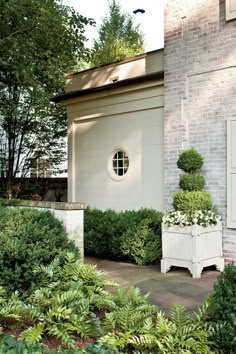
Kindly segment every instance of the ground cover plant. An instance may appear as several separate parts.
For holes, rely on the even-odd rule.
[[[109,258],[115,260],[121,259],[133,262],[140,265],[148,264],[157,261],[161,258],[161,231],[162,213],[151,209],[143,209],[136,211],[130,211],[118,212],[111,210],[102,211],[97,209],[92,209],[88,208],[85,210],[84,229],[85,254],[100,257]]]
[[[35,268],[34,274],[41,274],[37,289],[24,299],[17,292],[8,297],[2,287],[0,293],[0,325],[4,334],[0,337],[0,347],[13,349],[12,353],[34,352],[41,353],[112,353],[141,353],[145,354],[158,353],[210,353],[233,353],[233,343],[227,352],[222,351],[222,345],[228,345],[223,331],[226,321],[216,322],[218,314],[211,297],[204,303],[194,315],[190,315],[183,306],[177,305],[172,308],[169,315],[159,311],[157,307],[150,303],[148,294],[143,296],[138,288],[123,289],[106,278],[103,273],[97,271],[95,265],[81,264],[75,254],[69,253],[63,258],[55,258],[48,266],[40,265]],[[230,289],[229,294],[234,286],[231,282],[235,273],[235,266],[231,265],[221,276],[228,278]],[[229,318],[234,313],[233,300],[227,311]],[[18,335],[18,341],[9,337],[9,333]],[[213,296],[217,296],[217,288],[221,282],[220,277]],[[17,351],[19,345],[23,351]],[[48,343],[52,344],[48,349]]]

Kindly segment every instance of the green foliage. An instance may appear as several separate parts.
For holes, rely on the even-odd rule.
[[[109,11],[108,15],[104,17],[101,25],[98,29],[98,39],[94,41],[92,50],[91,61],[91,66],[97,66],[114,62],[115,61],[127,58],[127,57],[142,53],[144,50],[144,37],[139,28],[134,22],[130,14],[123,12],[118,0],[111,0],[109,3]]]
[[[4,335],[0,336],[0,347],[4,348],[4,353],[53,353],[55,352],[42,348],[42,336],[46,334],[60,338],[68,349],[59,349],[54,353],[76,354],[83,353],[97,354],[140,353],[144,354],[159,353],[197,353],[201,354],[220,353],[220,349],[216,342],[216,337],[221,333],[223,326],[208,318],[213,309],[206,301],[195,315],[189,315],[183,306],[174,306],[168,316],[159,311],[155,305],[150,304],[149,295],[142,296],[140,290],[136,288],[124,289],[109,289],[115,285],[107,280],[102,273],[97,271],[94,265],[80,264],[75,254],[68,253],[64,258],[56,258],[49,265],[36,267],[34,275],[41,274],[37,289],[23,303],[19,298],[18,294],[13,294],[11,298],[7,298],[6,293],[0,288],[0,324],[7,328],[8,319],[17,321],[25,330],[21,333],[19,341]],[[86,349],[76,349],[75,342],[73,336],[76,332],[82,338],[93,338],[94,343],[89,344]],[[234,280],[231,273],[230,279]]]
[[[161,258],[162,253],[161,252],[161,238],[160,234],[161,233],[157,234],[152,230],[152,226],[155,220],[148,219],[144,219],[142,222],[133,228],[129,229],[126,233],[124,233],[121,239],[121,246],[122,254],[127,256],[133,261],[139,265],[143,265],[151,263]]]
[[[212,202],[210,193],[203,191],[194,191],[190,192],[186,191],[177,191],[173,196],[173,205],[176,210],[180,210],[186,212],[191,212],[199,210],[208,210],[212,208]]]
[[[201,175],[195,174],[184,174],[179,176],[179,186],[182,190],[187,191],[201,191],[204,189],[205,185],[205,177]]]
[[[115,259],[121,259],[134,261],[139,264],[145,264],[153,262],[161,258],[161,225],[162,215],[160,212],[150,209],[142,209],[138,211],[132,211],[116,212],[112,210],[103,211],[96,209],[91,209],[89,208],[85,210],[84,227],[85,254]]]
[[[0,285],[5,286],[9,292],[17,290],[24,294],[28,293],[35,287],[38,280],[33,273],[34,266],[41,264],[46,264],[53,260],[56,255],[63,256],[67,251],[73,251],[79,253],[73,242],[69,240],[63,228],[62,223],[55,218],[50,212],[41,211],[34,209],[16,209],[0,208],[0,271],[1,275],[0,280]]]
[[[91,343],[84,349],[60,349],[60,348],[55,351],[48,348],[43,347],[36,344],[32,344],[28,342],[18,340],[14,337],[3,333],[0,337],[0,353],[3,354],[34,354],[32,353],[39,354],[78,354],[121,354],[123,353],[115,349],[114,351],[105,347],[105,346],[98,343]]]
[[[202,167],[204,160],[201,154],[194,149],[195,148],[189,148],[191,149],[184,150],[179,156],[177,163],[178,168],[184,171],[184,172],[191,173],[197,172]]]
[[[92,255],[100,257],[104,257],[109,255],[111,246],[111,240],[115,237],[119,238],[122,233],[122,229],[119,221],[119,217],[117,213],[112,210],[108,210],[104,212],[98,209],[94,209],[86,208],[84,215],[84,241],[85,253],[88,255]]]
[[[232,263],[227,265],[222,273],[218,277],[217,281],[214,285],[214,289],[213,293],[210,298],[211,304],[209,308],[208,315],[208,321],[212,321],[218,323],[218,324],[222,323],[222,326],[219,331],[217,336],[214,338],[219,348],[225,353],[231,354],[235,353],[236,343],[236,266]]]
[[[105,280],[103,274],[97,271],[95,266],[80,264],[76,256],[69,252],[62,263],[59,257],[55,259],[49,266],[39,266],[35,269],[34,274],[41,274],[41,287],[34,291],[32,295],[27,299],[26,308],[27,317],[34,322],[28,329],[21,333],[20,339],[32,343],[40,342],[43,334],[46,333],[61,339],[64,344],[71,348],[75,347],[75,342],[71,333],[77,333],[83,338],[97,338],[101,332],[101,325],[99,319],[92,310],[98,309],[100,310],[114,306],[112,295],[104,288],[116,285],[112,282]]]
[[[8,181],[8,193],[12,195],[12,185],[14,177],[21,171],[24,177],[30,167],[31,159],[48,158],[51,163],[59,163],[64,157],[64,150],[65,144],[63,139],[66,135],[66,117],[64,109],[50,102],[52,96],[63,93],[65,74],[72,70],[77,64],[78,60],[83,59],[88,55],[84,46],[85,38],[84,33],[86,24],[94,24],[91,20],[80,15],[71,8],[63,5],[61,1],[51,0],[0,0],[1,11],[0,16],[0,55],[1,59],[0,70],[0,128],[7,146],[3,163],[5,167]]]
[[[24,342],[18,340],[12,336],[4,334],[0,335],[0,353],[9,354],[29,354],[33,353],[37,354],[46,353],[52,353],[52,352],[45,349],[45,351],[44,351],[36,345],[32,345],[28,343]]]
[[[155,316],[150,309],[143,313],[143,315],[136,313],[136,308],[132,310],[127,306],[127,313],[123,312],[117,312],[117,316],[115,320],[119,323],[120,330],[119,332],[111,331],[106,335],[100,339],[100,342],[111,348],[125,348],[129,346],[133,347],[134,349],[148,354],[153,353],[195,353],[210,354],[211,352],[210,347],[211,343],[209,339],[209,335],[202,322],[186,313],[186,309],[181,305],[173,307],[169,317],[165,316],[162,312],[157,312]],[[136,321],[136,328],[134,323]]]

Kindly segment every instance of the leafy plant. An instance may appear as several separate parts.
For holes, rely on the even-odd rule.
[[[151,263],[161,258],[162,253],[161,250],[161,235],[156,233],[152,230],[152,226],[155,221],[151,219],[144,219],[142,222],[133,228],[128,229],[127,232],[122,235],[121,240],[121,246],[122,254],[128,256],[131,261],[133,261],[139,265],[143,265]]]
[[[34,354],[32,353],[39,354],[78,354],[121,354],[123,353],[117,350],[112,351],[103,345],[96,343],[91,343],[84,349],[76,348],[78,349],[67,349],[69,350],[59,348],[55,351],[48,348],[27,342],[19,340],[12,336],[3,333],[0,337],[0,353],[3,354]]]
[[[121,235],[123,230],[118,213],[112,210],[102,211],[98,209],[94,209],[86,208],[84,215],[84,239],[85,253],[88,255],[92,255],[101,257],[105,257],[110,255],[114,253],[119,254],[119,249],[111,245],[111,242],[115,244],[114,239],[119,239],[120,235]],[[110,241],[113,240],[113,242]]]
[[[85,254],[115,259],[121,259],[133,261],[139,264],[146,264],[158,260],[161,256],[161,225],[162,213],[151,209],[143,209],[136,211],[132,211],[116,212],[112,210],[103,211],[96,209],[87,208],[85,212],[84,232],[85,250]]]
[[[198,172],[196,171],[200,170],[203,164],[204,160],[202,156],[196,149],[192,148],[182,151],[181,152],[177,161],[177,165],[179,169],[183,170],[184,172],[191,173]]]
[[[199,210],[208,210],[212,208],[212,202],[210,193],[203,191],[194,191],[190,192],[186,191],[179,191],[174,194],[173,199],[173,205],[175,209],[176,210],[180,210],[184,212],[191,212]]]
[[[61,339],[63,343],[72,348],[75,346],[72,333],[77,333],[83,338],[98,337],[101,332],[101,325],[99,319],[92,310],[97,309],[109,308],[114,306],[112,297],[105,287],[116,285],[113,283],[104,279],[103,274],[97,271],[95,266],[91,265],[82,265],[74,254],[68,252],[63,263],[57,258],[48,266],[39,266],[35,269],[34,274],[41,274],[41,287],[32,294],[27,300],[27,317],[33,321],[33,325],[28,327],[25,331],[21,333],[20,339],[32,343],[36,343],[40,342],[44,333],[54,336]]]
[[[124,348],[128,346],[143,353],[199,353],[210,354],[211,352],[210,345],[212,344],[209,338],[209,335],[202,322],[194,318],[186,313],[186,309],[182,305],[177,305],[172,308],[169,318],[161,312],[158,312],[154,317],[151,313],[146,316],[138,316],[135,308],[135,314],[133,308],[133,314],[129,310],[126,314],[121,312],[121,327],[120,332],[114,331],[110,332],[99,340],[101,342],[111,347]],[[130,317],[137,323],[136,327],[133,331],[132,322],[130,322]]]
[[[201,191],[204,189],[205,183],[205,177],[201,175],[197,174],[184,174],[179,176],[179,186],[182,190],[187,191]]]
[[[219,275],[215,284],[214,285],[214,290],[210,298],[210,305],[207,314],[206,320],[215,323],[222,324],[222,325],[218,332],[217,336],[214,338],[219,348],[225,353],[231,354],[235,353],[236,343],[236,267],[233,263],[229,263],[225,268],[223,272]]]
[[[117,285],[107,280],[102,273],[97,271],[94,265],[80,264],[76,255],[69,253],[64,257],[57,257],[48,265],[38,265],[34,271],[34,275],[38,275],[38,288],[22,303],[17,293],[8,298],[6,293],[0,288],[0,324],[7,328],[9,319],[11,324],[17,322],[23,330],[20,335],[19,341],[4,335],[0,336],[0,347],[4,348],[4,353],[14,354],[19,353],[32,353],[99,354],[108,354],[140,353],[144,354],[159,353],[214,353],[220,353],[218,339],[224,328],[225,322],[217,323],[217,317],[210,301],[205,302],[194,315],[189,315],[183,306],[174,306],[168,316],[159,311],[156,306],[150,303],[148,294],[143,296],[138,288],[122,289],[113,287]],[[45,334],[57,337],[66,345],[67,349],[59,349],[54,352],[43,347],[42,339]],[[74,333],[83,338],[93,338],[94,342],[84,349],[77,349],[74,340]],[[230,272],[230,279],[234,281],[234,273]]]
[[[55,256],[64,256],[68,251],[72,251],[78,254],[78,251],[73,242],[69,240],[63,228],[62,223],[58,220],[49,212],[41,211],[34,209],[23,209],[25,208],[16,209],[0,208],[0,271],[1,275],[0,280],[0,285],[4,286],[9,293],[16,290],[25,295],[37,286],[37,277],[32,273],[35,266],[41,264],[47,264],[54,259]]]

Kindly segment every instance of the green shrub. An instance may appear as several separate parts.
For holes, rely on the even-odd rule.
[[[197,149],[192,148],[182,151],[177,161],[177,164],[178,168],[186,172],[191,173],[197,172],[202,167],[204,160],[200,153],[195,150]]]
[[[201,191],[204,189],[205,185],[205,177],[201,175],[195,174],[183,174],[185,175],[180,175],[179,186],[182,190],[187,191]]]
[[[159,212],[152,209],[141,209],[137,211],[132,211],[116,212],[112,210],[103,211],[96,209],[87,208],[85,211],[84,234],[85,254],[100,257],[104,257],[112,259],[118,259],[134,261],[140,264],[146,264],[154,261],[160,259],[161,246],[160,242],[162,214]],[[138,236],[142,234],[142,240]],[[155,245],[155,251],[151,248]],[[150,256],[147,255],[150,250]],[[156,251],[156,257],[154,254]]]
[[[0,284],[8,289],[9,292],[17,290],[23,293],[29,292],[35,286],[36,280],[33,270],[36,265],[49,263],[55,256],[64,254],[70,250],[78,254],[78,251],[73,242],[69,240],[63,228],[62,223],[58,220],[48,211],[41,211],[34,209],[27,209],[23,208],[17,209],[0,208]]]
[[[219,275],[215,284],[213,293],[211,297],[211,305],[209,313],[209,321],[214,321],[218,324],[222,322],[223,323],[222,327],[217,336],[214,338],[217,343],[219,348],[225,353],[234,354],[236,346],[236,266],[232,263],[226,266],[223,272]]]
[[[161,234],[153,232],[153,224],[160,222],[159,220],[155,221],[151,219],[144,219],[137,225],[132,228],[128,229],[122,236],[121,241],[121,246],[122,254],[128,256],[130,260],[140,265],[143,265],[151,263],[161,258]]]
[[[173,196],[173,206],[176,210],[180,210],[186,212],[190,212],[198,210],[208,210],[212,208],[212,204],[211,197],[210,193],[203,191],[194,191],[190,192],[186,191],[177,191]]]

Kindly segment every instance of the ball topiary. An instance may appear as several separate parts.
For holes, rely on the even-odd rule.
[[[180,175],[179,186],[182,190],[187,191],[201,191],[204,189],[205,183],[205,177],[201,175],[195,174],[183,174],[185,175]]]
[[[183,170],[184,172],[191,173],[197,172],[202,167],[204,160],[201,154],[194,149],[193,147],[182,152],[179,157],[177,161],[177,165],[179,169]]]
[[[208,210],[212,208],[212,202],[210,193],[203,191],[190,191],[192,192],[184,191],[179,191],[174,194],[173,199],[173,205],[175,209],[176,210],[180,210],[186,212],[190,212],[198,210]]]

